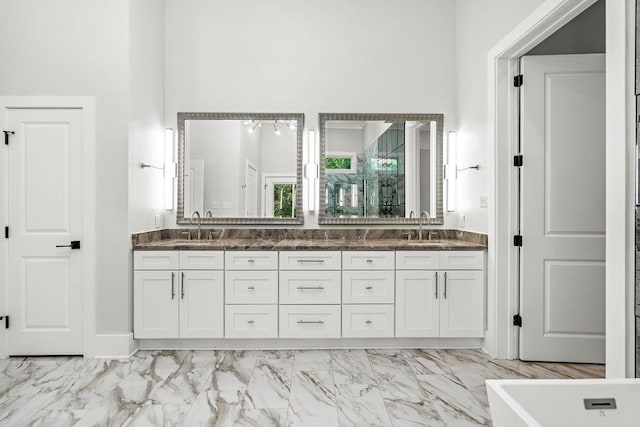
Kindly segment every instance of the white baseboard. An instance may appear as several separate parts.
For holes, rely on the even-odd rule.
[[[129,333],[127,334],[99,334],[94,337],[93,353],[95,358],[100,358],[119,359],[128,358],[136,352],[138,348],[137,344],[133,338],[133,333]]]

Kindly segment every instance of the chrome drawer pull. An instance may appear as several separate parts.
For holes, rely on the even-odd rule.
[[[326,261],[322,259],[298,259],[297,262],[300,263],[323,263]]]
[[[326,323],[322,320],[314,321],[308,321],[298,320],[297,323],[300,324],[323,324]]]
[[[326,289],[322,286],[298,286],[297,289],[300,290],[323,290]]]
[[[447,296],[447,272],[444,272],[444,297],[446,300]]]
[[[374,288],[371,286],[366,286],[365,290],[366,289],[367,290],[371,290]]]
[[[253,259],[248,259],[247,262],[250,263],[255,263],[255,260]]]
[[[247,323],[250,324],[254,324],[255,323],[254,320],[248,320]]]
[[[246,289],[251,290],[255,290],[255,286],[250,286]]]
[[[172,272],[171,275],[171,299],[173,300],[175,297],[175,273]]]
[[[435,298],[438,299],[438,272],[435,272]]]
[[[375,261],[372,259],[367,259],[366,262],[368,263],[372,263]]]
[[[373,322],[370,320],[368,320],[364,323],[368,324],[372,324]]]

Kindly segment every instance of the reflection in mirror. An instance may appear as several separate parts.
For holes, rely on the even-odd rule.
[[[418,222],[408,218],[419,218],[421,213],[426,212],[430,224],[443,223],[442,200],[442,158],[443,114],[400,115],[392,114],[320,114],[322,166],[325,172],[321,174],[321,224],[360,223],[389,223]]]
[[[178,113],[179,154],[179,177],[178,224],[190,224],[197,213],[202,217],[202,223],[302,223],[301,173],[301,152],[303,116],[299,114]]]

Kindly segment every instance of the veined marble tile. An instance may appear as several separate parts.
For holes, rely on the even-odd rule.
[[[490,421],[490,416],[485,407],[475,399],[469,390],[460,382],[453,380],[451,376],[439,375],[423,375],[417,377],[421,385],[424,388],[430,399],[436,406],[442,419],[449,424],[468,422],[472,424],[487,425]]]
[[[243,407],[247,409],[255,409],[268,408],[275,409],[288,407],[294,361],[293,357],[283,359],[258,359],[249,383],[246,390]]]
[[[438,356],[436,351],[430,350],[415,349],[413,350],[403,350],[402,352],[407,362],[416,375],[443,374],[451,374],[451,367],[442,361]]]
[[[372,369],[366,354],[364,350],[332,350],[332,371],[335,384],[376,384]]]
[[[391,426],[391,422],[378,388],[374,385],[354,384],[340,384],[336,386],[336,398],[338,406],[338,411],[339,423],[341,427],[366,425],[371,427],[376,426]]]
[[[385,408],[387,409],[391,422],[394,427],[428,426],[431,427],[449,427],[441,419],[439,414],[427,398],[418,402],[410,402],[399,399],[384,399]]]
[[[82,417],[76,425],[77,427],[94,426],[120,426],[126,424],[148,401],[152,383],[148,379],[147,381],[124,381],[118,385],[115,389],[98,404],[88,411],[86,415]]]
[[[297,372],[305,370],[314,371],[331,371],[331,350],[300,350],[295,355],[294,372]]]
[[[199,394],[184,419],[184,426],[214,426],[219,427],[234,426],[240,409],[243,396],[243,392],[239,390],[228,390],[224,391],[210,390],[205,390]]]
[[[213,371],[212,380],[212,388],[215,390],[245,390],[250,380],[255,365],[258,358],[255,354],[251,354],[240,351],[219,351],[217,354],[217,360]]]
[[[283,359],[294,358],[296,354],[297,350],[249,350],[245,352],[248,356],[256,356],[257,358],[268,359]]]
[[[367,355],[376,379],[381,394],[384,399],[400,400],[408,402],[417,403],[423,402],[426,396],[414,373],[400,352],[386,352],[384,353],[367,351]]]
[[[25,388],[21,391],[25,394],[8,397],[0,407],[0,426],[17,426],[26,425],[34,416],[53,403],[59,395],[59,392],[43,392],[37,387]]]
[[[31,420],[29,426],[34,427],[69,426],[75,425],[81,418],[87,414],[88,410],[76,410],[54,409],[50,410],[44,409],[34,416]]]
[[[191,405],[199,393],[207,387],[211,382],[211,377],[215,364],[215,359],[211,352],[191,351],[182,357],[176,370],[171,373],[154,387],[149,397],[153,404],[186,405]]]
[[[605,375],[605,365],[583,364],[567,364],[553,363],[537,362],[534,364],[555,374],[563,375],[561,376],[574,379],[579,378],[603,378]]]
[[[317,426],[321,427],[338,426],[338,415],[335,390],[332,375],[330,371],[301,371],[295,373],[293,378],[287,418],[287,425],[292,426]]]
[[[146,404],[139,409],[134,415],[125,422],[124,426],[131,427],[153,427],[157,426],[164,427],[179,427],[184,425],[184,419],[187,412],[190,408],[189,406],[169,405],[164,405]]]

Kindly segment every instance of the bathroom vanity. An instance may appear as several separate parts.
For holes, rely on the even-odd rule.
[[[384,339],[398,343],[399,339],[427,338],[441,340],[455,338],[483,338],[485,329],[485,242],[475,242],[453,238],[428,241],[405,240],[397,238],[293,238],[220,238],[209,240],[181,240],[174,237],[145,239],[134,235],[134,337],[139,340],[171,339],[175,345],[185,339],[216,339],[216,345],[243,347],[243,341],[268,340],[270,346],[296,347],[294,340],[315,340],[316,345],[339,346],[355,339]],[[385,230],[387,234],[397,235],[402,230]]]

